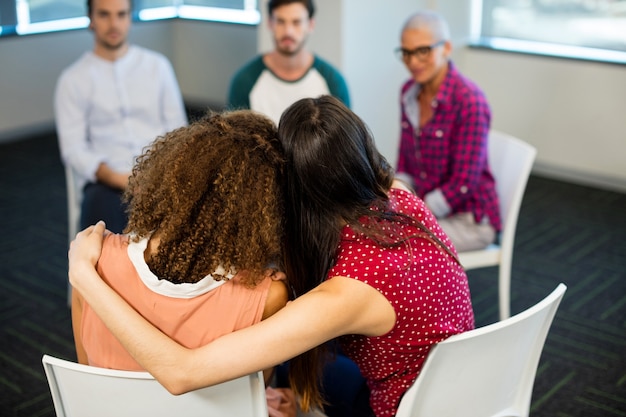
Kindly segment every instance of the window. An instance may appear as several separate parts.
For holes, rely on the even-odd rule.
[[[0,36],[15,34],[20,35],[83,28],[87,27],[89,23],[86,13],[86,0],[0,0]],[[255,25],[260,22],[260,14],[258,10],[257,0],[133,0],[133,11],[137,20],[151,20],[173,18],[179,18],[226,22]]]
[[[4,2],[0,0],[0,36],[3,35],[14,33],[14,29],[17,23],[14,3]]]
[[[179,8],[179,17],[190,19],[207,19],[209,14],[213,16],[211,20],[215,20],[227,22],[235,22],[245,24],[259,24],[261,17],[257,5],[257,1],[243,0],[183,0],[183,4]]]
[[[187,19],[206,20],[256,25],[260,20],[260,15],[257,5],[257,0],[149,0],[144,0],[139,15],[140,20],[151,20],[176,17]]]
[[[87,27],[89,21],[86,15],[86,1],[82,0],[15,0],[15,10],[17,21],[15,32],[20,35],[34,33],[38,33],[55,31]]]
[[[483,0],[475,5],[479,11],[473,20],[474,44],[497,49],[555,56],[594,60],[621,63],[626,63],[626,0]]]

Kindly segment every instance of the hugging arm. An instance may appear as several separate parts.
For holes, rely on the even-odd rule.
[[[83,305],[82,296],[76,291],[71,291],[71,313],[73,332],[78,363],[84,364],[88,364],[88,358],[82,342],[82,311]]]
[[[101,223],[78,234],[71,247],[69,256],[70,264],[69,275],[71,283],[138,363],[147,370],[171,393],[178,394],[219,383],[277,365],[326,341],[343,334],[363,334],[369,336],[381,335],[389,331],[395,322],[395,314],[389,302],[375,289],[354,279],[343,277],[334,277],[292,302],[272,316],[250,327],[222,336],[209,344],[196,349],[184,348],[156,329],[136,312],[98,276],[94,266],[100,253],[105,224]]]

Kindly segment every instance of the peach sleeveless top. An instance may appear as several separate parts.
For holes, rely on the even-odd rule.
[[[248,288],[241,284],[237,276],[227,281],[215,281],[210,274],[196,284],[174,284],[166,280],[159,280],[147,267],[143,256],[148,240],[133,243],[124,235],[110,235],[105,238],[97,269],[104,280],[144,317],[163,332],[184,346],[191,348],[206,344],[220,336],[251,325],[261,320],[271,281],[269,277],[254,288]],[[83,307],[82,326],[82,340],[90,365],[107,368],[131,370],[143,370],[126,351],[86,302]]]

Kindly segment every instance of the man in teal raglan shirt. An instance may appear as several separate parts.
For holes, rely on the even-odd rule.
[[[350,103],[347,85],[342,75],[330,64],[306,49],[305,44],[314,27],[315,22],[313,18],[315,8],[312,0],[270,0],[268,3],[269,27],[273,35],[275,47],[271,52],[256,56],[236,72],[230,83],[227,105],[231,108],[248,108],[265,114],[277,123],[283,111],[290,105],[301,98],[312,97],[329,94],[338,98],[349,107]]]

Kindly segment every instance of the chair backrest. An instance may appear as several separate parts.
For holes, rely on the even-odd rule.
[[[235,416],[268,417],[263,376],[262,371],[221,384],[201,389],[177,396],[172,395],[147,372],[122,371],[92,367],[44,355],[42,360],[50,388],[57,417],[94,417],[179,416],[183,417],[202,416]]]
[[[82,199],[82,191],[73,169],[72,167],[66,164],[65,167],[66,191],[67,198],[68,222],[68,245],[72,242],[79,230]],[[68,306],[71,306],[71,295],[72,287],[68,280],[67,302]]]
[[[68,224],[68,238],[70,243],[74,238],[79,228],[82,197],[82,190],[80,190],[77,179],[71,166],[67,165],[65,167],[65,174],[67,194]]]
[[[521,140],[512,136],[498,131],[492,130],[489,135],[489,164],[496,181],[496,188],[500,202],[500,211],[503,224],[501,242],[509,239],[512,246],[519,213],[523,196],[536,154],[536,148]]]
[[[508,319],[480,328],[450,337],[432,348],[417,379],[402,398],[396,417],[473,417],[528,416],[535,375],[546,337],[559,304],[566,289],[565,284],[560,284],[551,294],[532,307]]]

